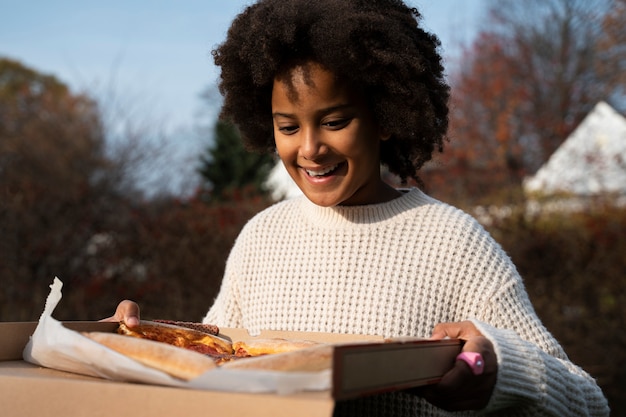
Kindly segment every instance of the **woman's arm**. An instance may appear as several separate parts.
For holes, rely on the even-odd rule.
[[[521,280],[518,276],[499,288],[483,311],[472,321],[480,333],[490,340],[493,345],[498,362],[497,383],[486,410],[492,411],[515,407],[527,408],[539,415],[568,416],[605,416],[609,414],[608,404],[600,388],[590,375],[570,361],[560,345],[542,324],[532,306]]]

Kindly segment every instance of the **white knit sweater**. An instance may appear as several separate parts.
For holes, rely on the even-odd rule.
[[[530,303],[521,279],[510,259],[484,229],[469,215],[429,197],[416,188],[384,204],[352,207],[318,207],[303,197],[279,203],[258,214],[244,228],[230,253],[220,293],[203,321],[226,327],[243,327],[256,334],[263,329],[381,335],[386,337],[403,336],[429,337],[436,323],[469,320],[493,343],[498,359],[497,384],[486,411],[499,415],[539,416],[609,415],[607,403],[594,380],[582,370],[570,362],[560,346],[540,322]],[[410,394],[399,393],[340,403],[336,414],[445,416],[449,414]],[[454,415],[476,415],[480,413],[468,412]]]

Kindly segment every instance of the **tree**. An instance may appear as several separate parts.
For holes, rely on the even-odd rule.
[[[535,171],[567,137],[600,100],[623,104],[623,71],[614,71],[625,64],[624,46],[617,39],[623,35],[623,25],[610,22],[624,22],[623,0],[618,3],[608,0],[531,0],[523,2],[508,0],[494,2],[490,10],[490,29],[482,32],[464,53],[458,67],[450,76],[452,87],[450,126],[451,145],[442,159],[447,168],[459,173],[448,181],[460,178],[466,188],[478,188],[476,181],[482,181],[481,186],[501,189],[519,185],[523,177]],[[612,38],[607,34],[610,28],[615,33]],[[474,190],[466,190],[471,196]]]
[[[124,222],[124,215],[111,171],[115,169],[114,165],[105,155],[104,133],[97,104],[85,95],[72,93],[67,86],[54,77],[40,73],[12,60],[0,59],[0,273],[3,278],[3,290],[0,294],[0,305],[5,309],[17,309],[36,300],[42,301],[47,285],[56,274],[70,282],[88,279],[86,265],[76,262],[84,253],[91,238],[100,231],[112,229],[112,223]]]
[[[36,184],[53,192],[59,188],[52,185],[62,184],[64,189],[74,187],[85,181],[95,180],[99,171],[103,166],[102,154],[104,145],[103,134],[96,104],[84,95],[72,95],[66,86],[53,77],[38,73],[14,61],[0,58],[0,134],[2,138],[0,168],[3,174],[2,180],[8,185],[11,181],[26,181]]]
[[[540,150],[539,155],[520,161],[531,170],[538,168],[552,153],[600,100],[608,100],[616,86],[613,80],[607,79],[597,72],[598,65],[610,57],[606,54],[601,54],[598,47],[603,38],[602,21],[608,10],[608,2],[604,0],[559,0],[541,1],[533,0],[522,5],[518,2],[507,2],[493,7],[492,12],[504,35],[510,33],[511,51],[507,58],[515,65],[510,74],[528,89],[528,97],[520,108],[524,128],[519,130],[533,146]]]
[[[619,107],[623,112],[626,111],[626,103],[624,103],[624,95],[626,95],[626,25],[623,24],[626,17],[626,0],[613,0],[609,12],[604,16],[603,23],[603,32],[599,44],[599,53],[602,58],[596,64],[596,71],[603,79],[610,80],[610,84],[616,87],[613,97],[614,104],[623,104]]]
[[[274,163],[272,155],[253,153],[246,150],[237,129],[232,125],[226,122],[217,120],[214,131],[214,142],[201,157],[201,165],[198,171],[206,182],[205,187],[209,193],[211,200],[220,200],[232,198],[233,193],[245,191],[254,194],[265,195],[267,191],[264,186],[265,182]]]

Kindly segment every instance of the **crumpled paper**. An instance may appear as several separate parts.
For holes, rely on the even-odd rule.
[[[163,372],[146,366],[106,347],[84,336],[80,333],[69,329],[53,318],[52,314],[62,297],[62,282],[55,278],[38,324],[23,352],[23,357],[25,361],[45,367],[85,375],[104,378],[112,380],[199,389],[240,392],[288,394],[301,391],[321,391],[331,389],[331,369],[318,372],[292,372],[241,370],[229,370],[218,368],[209,371],[189,381],[182,381]]]

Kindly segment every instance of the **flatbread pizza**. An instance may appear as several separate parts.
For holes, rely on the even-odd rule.
[[[271,370],[272,371],[297,372],[316,372],[331,368],[332,362],[333,349],[331,345],[318,344],[315,346],[311,346],[281,353],[269,354],[226,362],[221,367],[225,369]]]
[[[146,366],[160,370],[179,379],[190,380],[209,370],[214,369],[217,365],[210,357],[194,351],[184,349],[171,345],[147,339],[129,337],[115,333],[97,332],[84,332],[85,336],[117,352],[129,357]]]
[[[251,357],[272,354],[283,353],[312,347],[320,345],[320,343],[308,340],[302,340],[278,338],[264,338],[260,339],[253,339],[245,341],[235,341],[232,345],[234,354],[239,357]]]
[[[122,322],[118,326],[117,333],[87,332],[83,334],[96,342],[127,356],[147,366],[160,370],[180,379],[189,380],[217,367],[228,369],[248,369],[286,371],[319,371],[330,368],[332,363],[332,346],[308,340],[290,340],[282,338],[265,338],[231,342],[218,336],[219,330],[216,326],[191,323],[180,326],[171,321],[141,321],[139,325],[131,327]]]
[[[123,335],[166,343],[175,346],[198,352],[207,355],[219,356],[232,354],[233,349],[231,342],[216,335],[190,328],[165,323],[141,321],[138,326],[128,327],[124,322],[120,322],[117,332]]]

